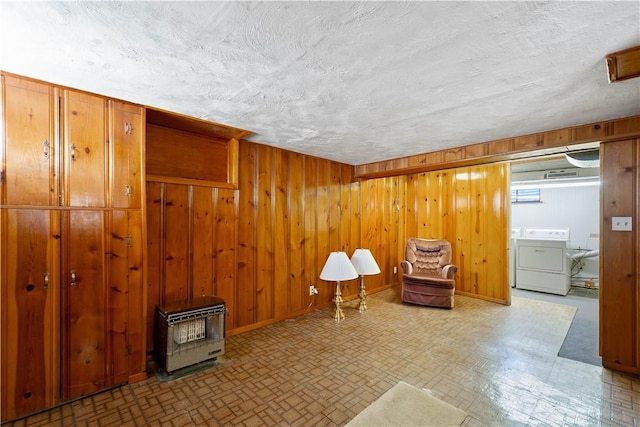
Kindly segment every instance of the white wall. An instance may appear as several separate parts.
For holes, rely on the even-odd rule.
[[[600,215],[599,200],[600,187],[596,186],[588,187],[556,188],[541,188],[541,203],[512,203],[512,228],[539,227],[570,228],[570,237],[569,248],[599,249],[599,239],[590,237],[591,234],[599,234]]]

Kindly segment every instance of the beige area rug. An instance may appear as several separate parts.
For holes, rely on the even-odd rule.
[[[401,381],[393,387],[354,418],[346,425],[351,427],[398,426],[460,426],[468,414],[463,411],[433,396],[430,391],[420,389]]]

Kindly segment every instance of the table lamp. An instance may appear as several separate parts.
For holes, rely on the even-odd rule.
[[[345,252],[331,252],[320,274],[320,279],[327,281],[336,281],[336,288],[334,301],[335,303],[335,313],[334,317],[336,322],[340,322],[345,317],[340,306],[342,302],[340,281],[356,279],[359,275]]]
[[[358,248],[354,252],[351,258],[351,262],[357,272],[360,276],[359,304],[358,309],[361,313],[367,310],[366,301],[366,293],[364,283],[364,275],[372,275],[381,273],[381,271],[369,249],[362,249]]]

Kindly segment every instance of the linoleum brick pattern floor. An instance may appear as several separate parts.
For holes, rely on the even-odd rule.
[[[201,426],[342,426],[400,380],[418,387],[432,390],[435,396],[468,412],[464,426],[636,426],[640,418],[640,378],[556,356],[576,309],[572,307],[515,297],[510,307],[458,296],[452,310],[405,305],[400,302],[398,287],[368,296],[369,311],[359,314],[354,300],[345,304],[346,319],[337,325],[329,308],[311,312],[300,317],[227,338],[225,356],[213,368],[170,382],[160,382],[154,375],[145,381],[111,390],[11,423],[6,426],[119,426],[124,425]]]

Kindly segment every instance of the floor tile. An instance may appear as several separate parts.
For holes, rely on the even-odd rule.
[[[142,382],[120,387],[7,424],[12,427],[33,426],[123,425],[200,426],[342,426],[401,380],[420,388],[428,389],[437,397],[469,413],[463,426],[530,426],[637,425],[640,418],[640,378],[557,356],[576,308],[516,296],[509,307],[456,295],[456,306],[451,310],[401,304],[398,289],[394,288],[367,296],[369,311],[358,313],[355,300],[345,304],[345,320],[337,324],[328,308],[227,338],[225,354],[214,367],[171,382],[160,382],[154,375]]]

